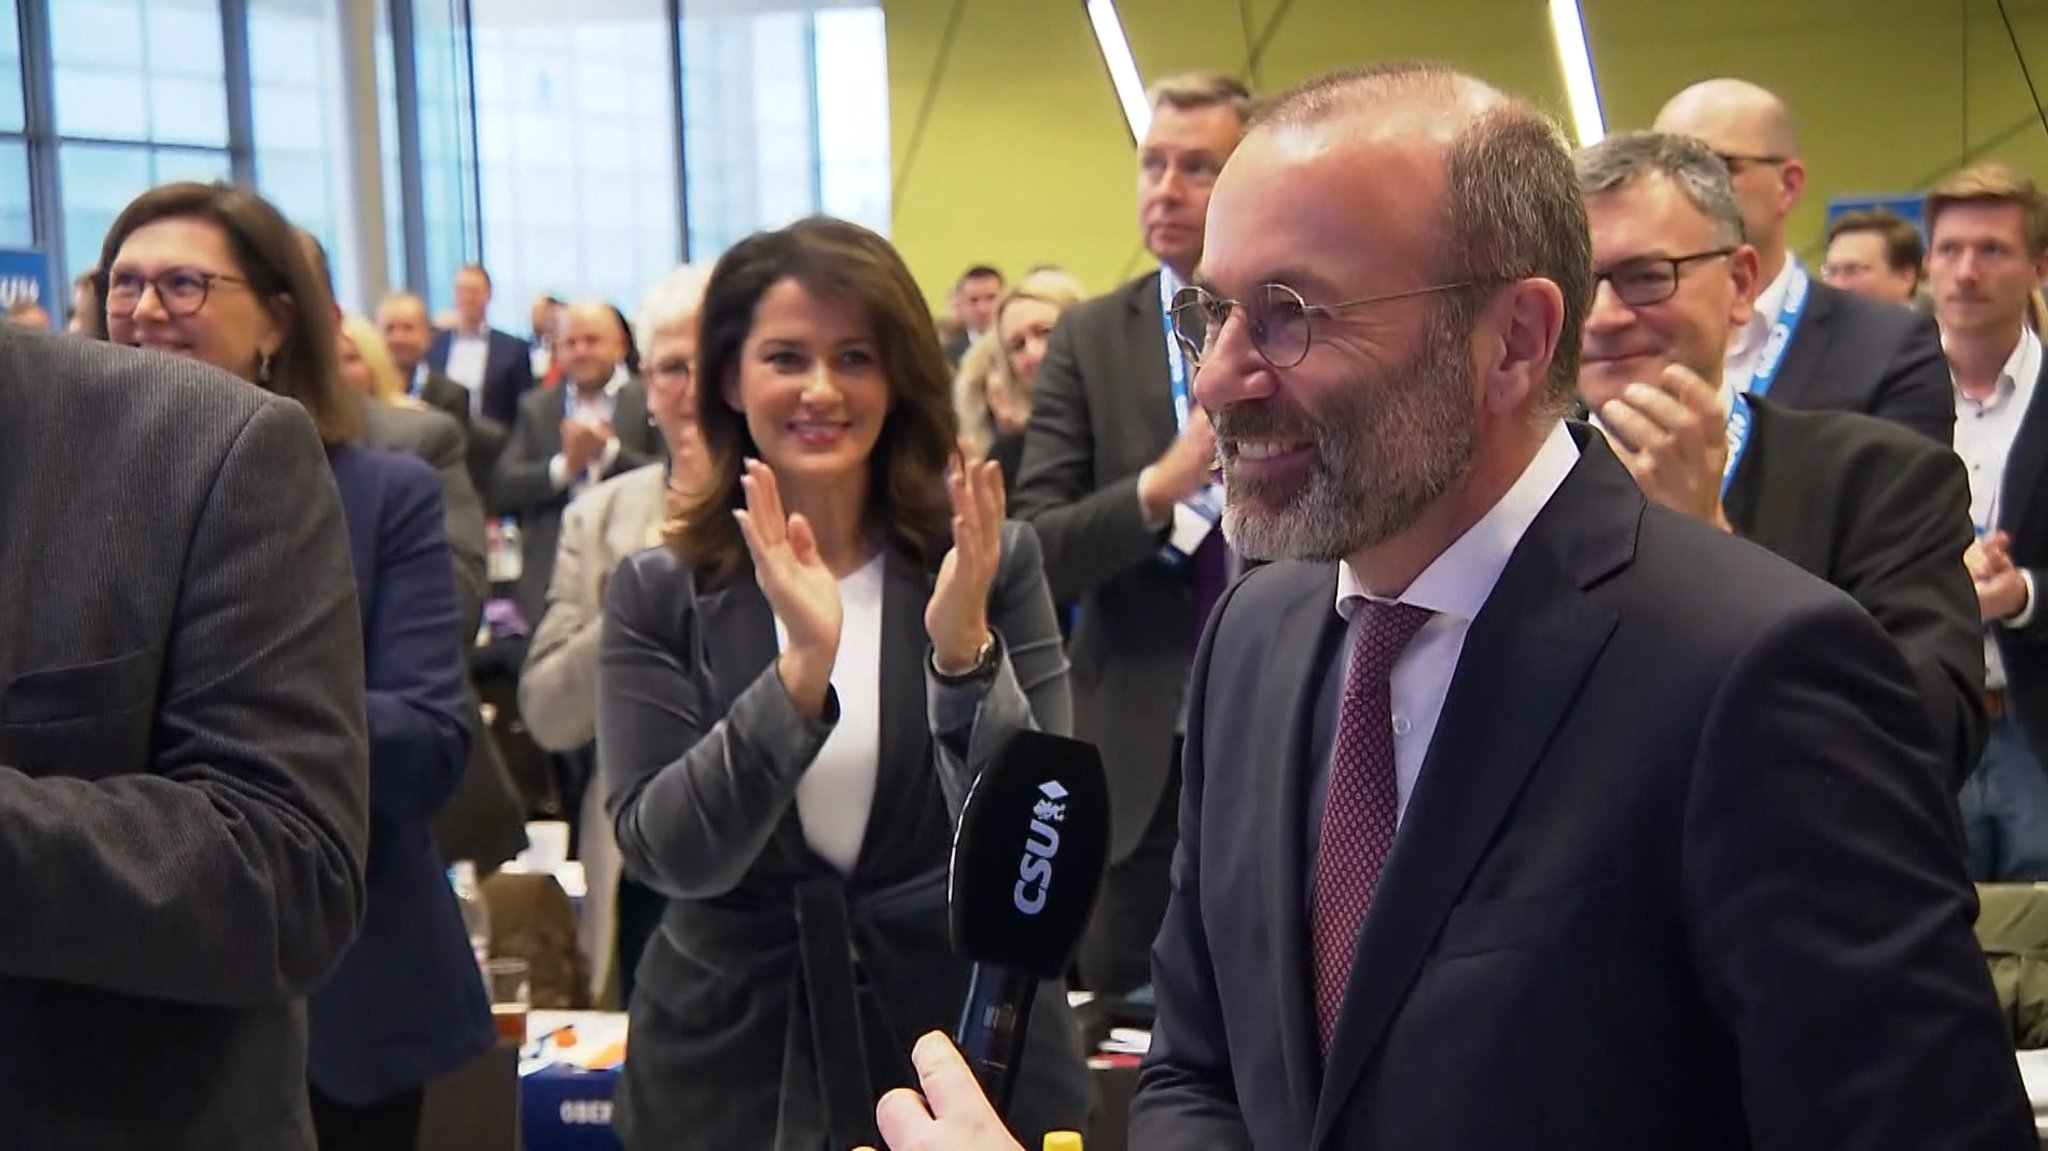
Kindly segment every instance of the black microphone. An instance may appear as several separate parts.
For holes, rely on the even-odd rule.
[[[950,923],[955,952],[972,963],[966,998],[955,1039],[1000,1114],[1007,1116],[1037,984],[1063,979],[1084,932],[1106,872],[1111,830],[1106,778],[1099,753],[1093,744],[1034,731],[1020,731],[1006,742],[970,787],[955,835],[949,878]]]

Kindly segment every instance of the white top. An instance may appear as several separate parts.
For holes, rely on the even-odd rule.
[[[484,329],[474,334],[458,331],[451,335],[447,359],[443,374],[471,392],[472,413],[480,409],[482,388],[487,369],[489,345],[489,329]]]
[[[2009,455],[2034,392],[2042,366],[2043,348],[2039,337],[2023,324],[2020,337],[1989,397],[1979,403],[1955,389],[1954,448],[1967,467],[1971,496],[1970,514],[1981,535],[1998,529],[1999,496]],[[1996,645],[1986,636],[1987,687],[2001,690],[2006,684],[2002,660]],[[2033,617],[2033,589],[2029,580],[2029,606],[2007,626],[2022,627]]]
[[[1432,739],[1472,621],[1484,606],[1515,548],[1579,459],[1579,448],[1561,422],[1552,432],[1521,476],[1492,509],[1431,563],[1396,601],[1436,612],[1395,663],[1390,676],[1399,821],[1404,815]],[[1340,564],[1336,582],[1336,609],[1343,618],[1355,622],[1358,602],[1369,597],[1348,560]],[[1349,642],[1358,640],[1355,626]]]
[[[839,702],[839,719],[798,786],[795,802],[807,845],[843,873],[851,875],[857,863],[876,788],[880,730],[880,691],[884,558],[879,555],[838,582],[843,614],[841,635],[831,681]],[[776,619],[777,652],[786,649],[788,638],[780,618]]]
[[[1734,394],[1747,390],[1753,377],[1757,359],[1772,327],[1785,303],[1795,268],[1793,260],[1788,256],[1777,275],[1762,291],[1754,302],[1752,315],[1742,327],[1731,331],[1723,375],[1721,394],[1723,411],[1729,411]]]

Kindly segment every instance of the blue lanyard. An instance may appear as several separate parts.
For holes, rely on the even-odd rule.
[[[1193,410],[1187,367],[1174,327],[1172,313],[1172,297],[1174,290],[1169,279],[1169,270],[1162,266],[1159,277],[1162,322],[1177,430],[1185,431]]]
[[[1810,295],[1810,278],[1795,258],[1789,264],[1792,275],[1788,282],[1786,296],[1760,350],[1746,392],[1761,397],[1768,394],[1782,365],[1783,358],[1802,316]]]
[[[1810,296],[1810,278],[1795,259],[1789,265],[1792,273],[1785,298],[1761,348],[1747,391],[1733,396],[1726,425],[1727,455],[1720,495],[1725,500],[1735,474],[1747,449],[1753,424],[1753,412],[1748,401],[1749,396],[1763,397],[1769,392],[1782,365],[1784,354],[1796,330]]]

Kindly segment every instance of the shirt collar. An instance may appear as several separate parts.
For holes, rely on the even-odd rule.
[[[2027,397],[2040,374],[2043,354],[2043,347],[2040,337],[2028,326],[2023,323],[2019,339],[2001,371],[1991,396],[1982,402],[1973,401],[1956,391],[1959,402],[1973,404],[1980,409],[1994,409],[2013,399]]]
[[[1794,258],[1788,255],[1774,279],[1761,291],[1754,302],[1752,315],[1744,325],[1731,333],[1730,353],[1739,354],[1760,346],[1782,309],[1795,272]]]
[[[1485,515],[1433,561],[1398,598],[1400,602],[1427,609],[1436,614],[1468,622],[1475,618],[1489,597],[1507,563],[1531,525],[1575,465],[1581,453],[1567,428],[1560,420],[1512,487]],[[1361,599],[1384,599],[1367,593],[1348,559],[1339,564],[1336,585],[1336,609],[1348,622]]]

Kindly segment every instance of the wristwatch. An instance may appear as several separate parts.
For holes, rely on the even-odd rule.
[[[977,652],[973,663],[967,671],[956,674],[949,674],[937,665],[935,647],[927,658],[930,670],[940,683],[949,686],[966,685],[991,676],[997,664],[998,645],[995,632],[991,628],[988,638]]]

